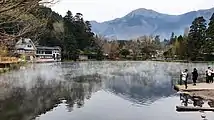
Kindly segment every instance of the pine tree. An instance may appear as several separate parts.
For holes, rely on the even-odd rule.
[[[75,37],[74,33],[73,35],[74,28],[73,28],[74,26],[73,21],[74,23],[74,19],[71,12],[69,10],[66,15],[63,19],[64,27],[64,33],[63,37],[64,35],[63,44],[63,51],[64,55],[67,59],[71,59],[76,60],[78,55],[77,44]]]
[[[186,59],[187,49],[187,40],[185,36],[184,37],[180,35],[177,40],[178,42],[178,47],[179,45],[178,50],[179,51],[177,51],[179,59]]]
[[[169,42],[169,44],[174,44],[176,39],[175,40],[175,36],[174,32],[172,32]]]
[[[207,36],[206,47],[206,49],[207,47],[206,52],[210,54],[213,52],[214,52],[214,12],[210,19],[210,23],[208,24],[209,26],[206,32]]]
[[[210,23],[208,24],[209,26],[206,32],[207,32],[207,38],[212,38],[210,39],[214,40],[214,13],[213,13],[210,19]]]
[[[188,56],[191,60],[195,60],[199,57],[204,53],[204,49],[202,49],[206,46],[204,46],[206,42],[205,43],[206,35],[206,21],[203,17],[199,17],[197,18],[193,21],[191,27],[190,25],[190,30],[188,36]]]

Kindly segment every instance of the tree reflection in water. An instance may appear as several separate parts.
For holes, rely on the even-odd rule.
[[[97,75],[93,75],[89,76],[81,77],[84,78],[84,81],[78,80],[79,78],[78,77],[74,78],[70,78],[70,80],[62,81],[54,80],[48,81],[48,82],[43,79],[40,77],[36,80],[36,84],[28,89],[26,86],[19,87],[15,86],[7,87],[3,88],[6,92],[2,93],[0,100],[0,118],[3,120],[28,120],[33,119],[39,115],[46,113],[46,112],[51,110],[59,104],[62,103],[62,100],[65,100],[67,105],[67,110],[71,112],[72,111],[75,104],[76,104],[78,108],[82,107],[84,104],[84,100],[86,99],[90,99],[92,93],[98,91],[101,87],[101,78]]]
[[[208,106],[212,107],[213,109],[214,105],[214,101],[212,100],[204,100],[203,98],[196,96],[191,96],[187,94],[180,94],[180,98],[181,102],[184,106],[189,106],[200,107],[204,107],[206,104],[205,104],[206,102]]]

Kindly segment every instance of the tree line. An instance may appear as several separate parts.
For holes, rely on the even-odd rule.
[[[212,57],[214,52],[213,48],[214,44],[214,14],[210,17],[209,25],[203,17],[199,17],[195,19],[189,29],[185,31],[185,35],[175,36],[173,32],[170,40],[164,40],[162,43],[159,36],[144,36],[134,39],[126,41],[120,40],[108,40],[101,36],[94,34],[91,29],[91,25],[89,21],[85,21],[83,15],[80,13],[73,14],[69,10],[64,17],[55,12],[50,9],[52,8],[45,7],[53,1],[48,2],[44,2],[44,4],[42,0],[10,0],[8,1],[4,1],[0,3],[0,56],[13,55],[14,48],[15,42],[22,37],[31,38],[35,44],[39,45],[48,46],[60,46],[62,49],[62,55],[63,59],[74,60],[78,59],[78,56],[81,54],[91,55],[95,59],[100,60],[104,59],[105,55],[108,55],[109,59],[123,59],[140,60],[151,59],[154,57],[158,57],[158,51],[165,51],[163,54],[166,59],[170,58],[174,59],[189,60],[213,60],[214,58]]]
[[[199,60],[214,60],[214,56],[213,58],[214,52],[214,14],[213,14],[210,19],[208,25],[207,22],[202,16],[200,17],[195,18],[190,27],[188,31],[184,35],[176,36],[175,36],[173,32],[172,35],[168,43],[168,48],[166,52],[164,52],[165,59],[166,58],[170,58],[184,60],[188,60],[192,61]]]
[[[94,59],[98,59],[96,55],[101,51],[99,51],[95,42],[95,35],[91,30],[91,25],[89,21],[85,21],[82,14],[81,13],[77,13],[73,16],[72,12],[68,11],[64,17],[61,17],[57,18],[58,14],[57,13],[53,14],[52,15],[48,21],[46,27],[46,31],[38,38],[37,39],[38,44],[46,46],[59,46],[63,49],[62,54],[64,59],[72,60],[76,60],[80,54],[94,54]]]
[[[105,38],[101,36],[98,36],[97,39],[101,44],[99,44],[100,47],[103,53],[107,54],[109,59],[114,60],[119,60],[117,59],[124,60],[141,60],[152,59],[153,56],[156,55],[159,50],[163,49],[164,46],[162,41],[161,43],[160,40],[159,36],[142,36],[138,38],[129,40],[108,40]]]

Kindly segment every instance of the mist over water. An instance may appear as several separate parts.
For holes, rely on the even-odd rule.
[[[204,72],[208,66],[212,66],[212,64],[202,63],[204,64],[170,63],[145,61],[141,62],[127,61],[114,62],[106,61],[99,62],[95,61],[89,62],[79,62],[31,64],[17,71],[12,71],[0,76],[0,118],[7,120],[28,120],[32,119],[45,120],[68,120],[72,119],[79,120],[86,120],[91,119],[96,120],[110,120],[114,119],[123,120],[128,120],[132,119],[139,120],[143,119],[154,120],[158,119],[163,120],[182,120],[194,120],[200,118],[200,113],[179,113],[175,111],[175,106],[180,104],[180,98],[173,89],[173,86],[179,78],[180,72],[187,68],[190,72],[196,67],[201,75],[200,78],[204,78]],[[214,117],[212,114],[208,113],[208,117]]]

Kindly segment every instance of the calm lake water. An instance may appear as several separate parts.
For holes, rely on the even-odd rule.
[[[175,63],[153,62],[143,61],[145,62],[91,62],[69,63],[50,63],[30,65],[20,70],[11,72],[0,76],[0,119],[3,120],[201,120],[201,113],[197,112],[176,112],[176,105],[181,105],[182,103],[181,96],[173,90],[173,86],[179,78],[179,72],[187,67],[191,71],[194,67],[198,68],[200,74],[200,78],[204,78],[204,70],[209,66],[213,67],[213,64],[197,64]],[[210,120],[214,117],[214,112],[205,112],[206,116]],[[203,103],[203,106],[208,106],[208,103]],[[187,104],[192,104],[191,101]]]

